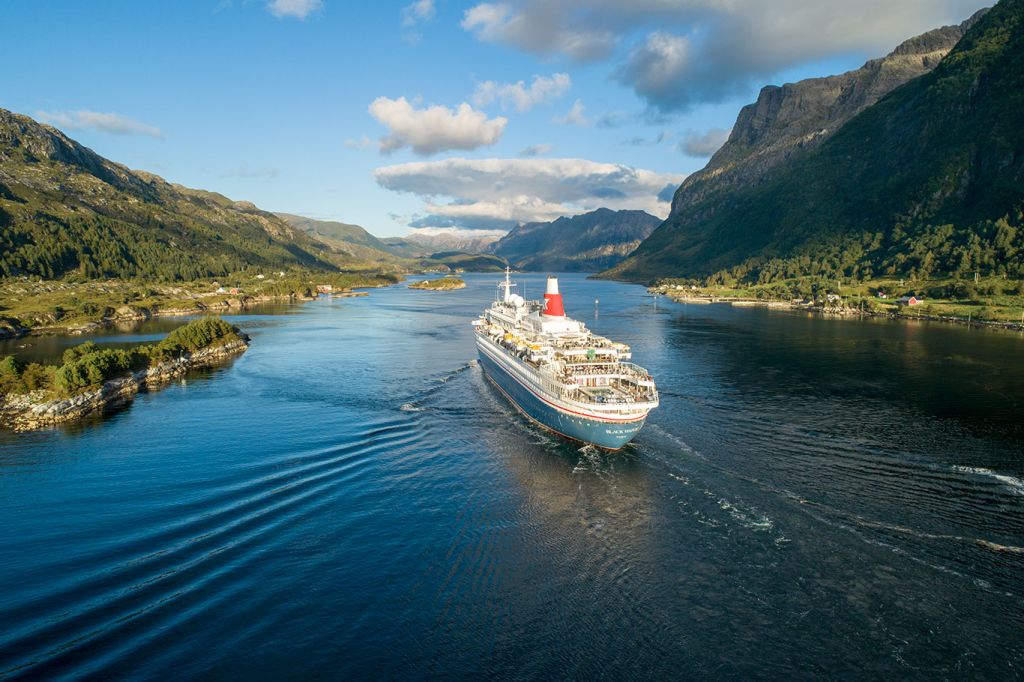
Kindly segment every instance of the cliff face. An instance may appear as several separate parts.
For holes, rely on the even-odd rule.
[[[491,247],[492,252],[507,259],[519,269],[541,271],[598,271],[618,263],[637,247],[661,223],[660,219],[643,211],[629,210],[614,211],[602,208],[588,213],[571,217],[563,217],[551,222],[528,223],[515,227]]]
[[[714,275],[721,281],[775,283],[795,278],[960,277],[975,270],[1024,277],[1024,130],[1020,113],[1024,105],[1024,0],[1002,0],[996,7],[964,24],[966,33],[938,65],[859,110],[835,130],[819,128],[820,116],[758,115],[757,105],[745,113],[733,136],[737,143],[725,146],[705,171],[679,188],[672,214],[627,260],[606,276],[647,282],[658,277],[700,277]],[[871,88],[857,79],[848,81],[847,95],[830,99],[828,106],[837,111],[878,91],[878,79]],[[901,47],[895,56],[920,55],[963,29],[934,32]],[[769,93],[760,103],[765,111],[783,112],[800,99]],[[796,134],[816,129],[826,131],[813,139]],[[794,130],[789,136],[765,131]]]
[[[885,57],[869,61],[859,69],[835,76],[809,79],[780,86],[770,85],[762,89],[756,102],[742,108],[727,142],[714,154],[705,168],[687,177],[674,195],[672,215],[677,215],[697,206],[704,197],[725,187],[736,187],[758,182],[768,170],[784,162],[792,156],[821,144],[853,117],[898,87],[932,70],[987,10],[983,10],[959,25],[939,28],[907,40]]]

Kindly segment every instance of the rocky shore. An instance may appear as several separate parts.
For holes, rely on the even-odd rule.
[[[40,391],[18,395],[0,395],[0,426],[19,431],[28,431],[76,421],[131,400],[141,390],[151,390],[178,378],[195,369],[216,366],[243,352],[248,348],[249,338],[244,336],[225,344],[209,347],[131,374],[106,381],[100,388],[64,399],[49,399],[45,393]]]

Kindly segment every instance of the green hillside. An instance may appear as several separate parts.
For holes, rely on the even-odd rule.
[[[327,221],[286,213],[276,213],[274,214],[293,227],[316,237],[326,237],[333,240],[345,242],[374,249],[387,255],[389,246],[381,240],[371,234],[362,226],[334,221]]]
[[[324,221],[286,213],[275,213],[276,216],[294,228],[303,232],[315,240],[327,246],[334,254],[348,259],[354,267],[357,263],[365,268],[379,267],[387,270],[400,270],[414,265],[394,253],[394,249],[382,240],[372,235],[361,226],[334,221]]]
[[[23,116],[0,109],[0,277],[28,275],[52,279],[70,277],[89,279],[113,277],[172,281],[221,276],[249,268],[282,269],[297,267],[334,271],[345,259],[309,236],[247,202],[233,202],[220,194],[173,185],[156,176],[127,168],[103,158],[54,129]]]
[[[419,258],[429,256],[432,250],[421,244],[399,237],[387,237],[379,239],[392,254],[402,258]]]
[[[763,283],[804,276],[866,280],[883,275],[922,279],[939,276],[962,277],[975,271],[1014,278],[1024,276],[1024,115],[1024,0],[1004,0],[979,20],[934,70],[903,85],[857,115],[821,145],[766,174],[760,183],[713,189],[683,212],[678,210],[625,261],[606,276],[642,281],[668,276],[711,277],[720,283],[737,282]]]

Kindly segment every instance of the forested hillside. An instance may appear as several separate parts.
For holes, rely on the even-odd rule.
[[[24,116],[0,111],[0,276],[34,275],[49,279],[71,276],[89,279],[106,277],[184,280],[218,276],[250,268],[278,269],[296,266],[333,271],[342,259],[329,248],[248,202],[233,202],[220,194],[173,185],[156,176],[127,168],[103,158],[54,129]]]

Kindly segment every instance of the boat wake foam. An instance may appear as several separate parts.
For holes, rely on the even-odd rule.
[[[992,478],[1003,484],[1013,492],[1014,494],[1024,496],[1024,480],[1007,474],[1001,474],[989,469],[982,467],[973,467],[969,466],[953,465],[952,469],[957,472]]]

